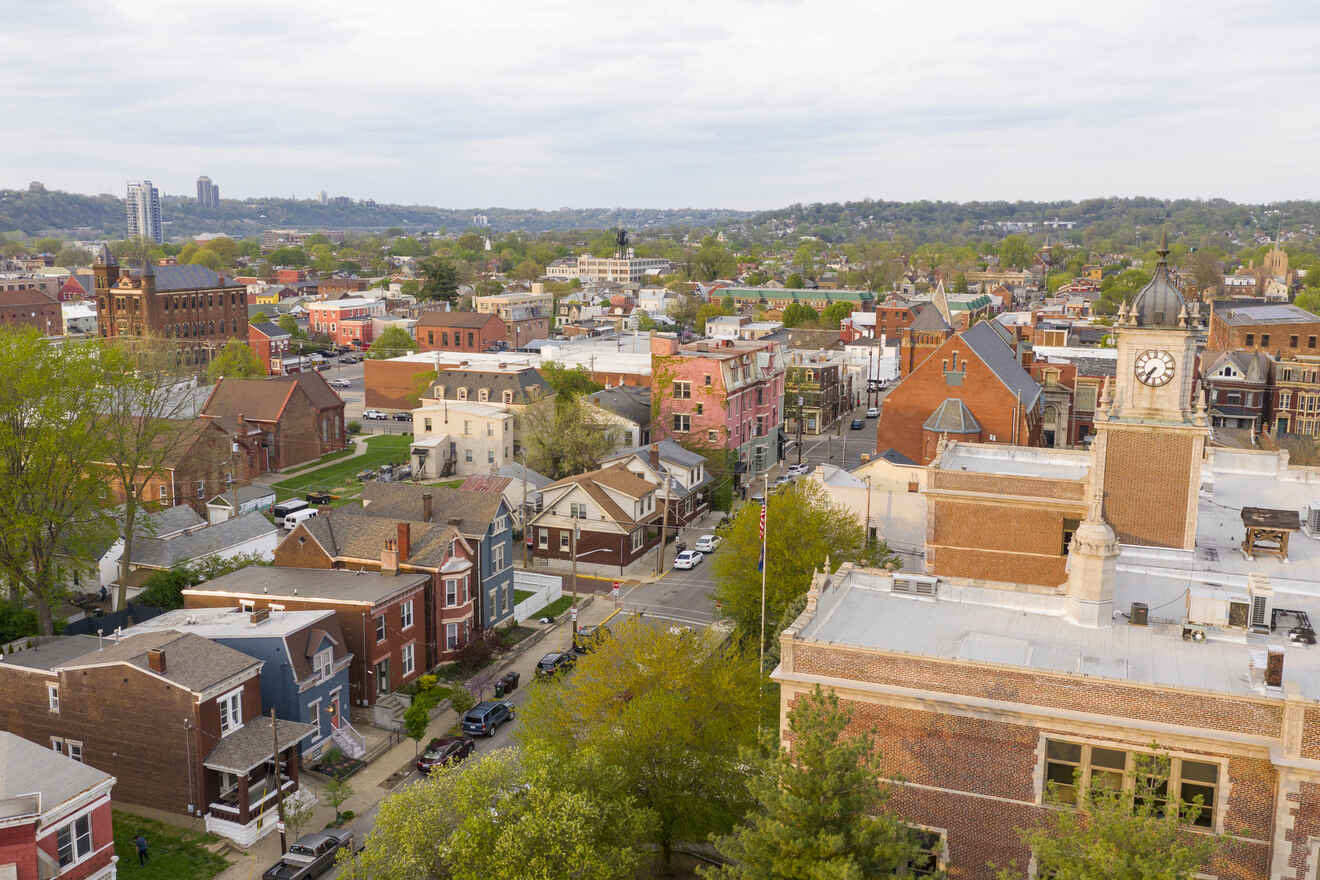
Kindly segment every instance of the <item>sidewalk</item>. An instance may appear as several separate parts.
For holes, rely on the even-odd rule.
[[[349,778],[354,793],[341,807],[342,811],[353,810],[356,817],[348,825],[360,844],[365,839],[374,823],[375,807],[395,789],[386,787],[391,777],[415,760],[416,746],[412,739],[406,739]],[[542,628],[544,635],[530,635],[513,656],[480,672],[467,682],[471,686],[486,683],[509,669],[519,672],[523,688],[533,680],[535,666],[544,653],[554,650],[568,650],[573,642],[569,615],[563,615],[556,624]],[[278,833],[273,832],[259,841],[218,876],[218,880],[253,880],[278,860],[280,853]],[[334,818],[334,810],[324,798],[320,785],[309,778],[315,774],[305,773],[302,777],[304,786],[315,790],[318,801],[313,817],[302,833],[320,830]],[[596,624],[614,610],[614,603],[599,597],[594,601],[589,600],[579,613],[579,625]],[[455,712],[447,710],[436,717],[428,727],[426,739],[443,735],[459,720]],[[408,784],[417,778],[410,772],[395,788]]]
[[[313,462],[299,468],[265,472],[252,479],[252,483],[258,485],[270,485],[286,480],[315,469],[363,455],[367,450],[366,437],[358,435],[350,438],[354,445],[354,451],[349,455],[335,459],[331,462]]]

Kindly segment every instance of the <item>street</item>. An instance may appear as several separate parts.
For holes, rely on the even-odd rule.
[[[865,417],[866,407],[862,406],[845,415],[837,422],[830,426],[826,433],[818,435],[803,434],[801,463],[813,466],[824,463],[833,464],[850,470],[860,466],[862,453],[874,456],[876,449],[877,419]],[[797,436],[791,436],[785,447],[783,467],[799,463]],[[858,430],[851,429],[852,419],[862,419],[864,427]]]

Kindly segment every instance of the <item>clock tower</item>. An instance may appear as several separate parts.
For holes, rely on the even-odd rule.
[[[1159,259],[1152,278],[1130,303],[1121,306],[1116,318],[1117,370],[1115,380],[1107,386],[1097,420],[1093,448],[1093,476],[1103,487],[1104,517],[1122,543],[1185,549],[1194,548],[1200,475],[1208,429],[1204,406],[1197,404],[1195,365],[1203,325],[1199,302],[1186,302],[1168,274],[1166,234],[1158,250]]]

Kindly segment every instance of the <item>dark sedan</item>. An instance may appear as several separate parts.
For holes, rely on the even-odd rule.
[[[865,428],[865,423],[863,419],[856,419],[856,418],[851,421],[851,430],[861,430]]]
[[[439,737],[431,740],[426,750],[417,760],[417,769],[423,774],[428,774],[433,767],[459,762],[472,753],[475,744],[474,740],[466,737]]]
[[[575,655],[570,652],[552,652],[547,654],[538,662],[535,673],[538,678],[548,678],[572,669],[576,661]]]

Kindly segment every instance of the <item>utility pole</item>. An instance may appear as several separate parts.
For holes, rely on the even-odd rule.
[[[869,474],[865,477],[866,489],[866,517],[864,539],[864,546],[869,549],[871,541],[871,529],[870,525],[871,509],[871,477]]]
[[[574,521],[573,530],[571,536],[571,570],[572,584],[571,589],[573,605],[576,606],[577,598],[577,573],[577,556],[576,545],[580,526],[576,517],[574,517]]]
[[[797,441],[798,445],[797,454],[798,459],[797,464],[801,466],[802,460],[803,420],[803,411],[804,399],[800,394],[797,398]]]
[[[766,581],[768,565],[768,522],[769,480],[767,471],[763,478],[764,479],[762,520],[761,577],[761,616],[759,673],[764,676],[765,633],[766,623]]]
[[[236,457],[239,447],[237,434],[231,443],[231,463],[230,478],[232,513],[232,518],[237,519],[239,515],[238,490],[238,485],[236,469]],[[242,430],[242,425],[240,424],[238,429]]]
[[[659,545],[657,551],[656,573],[658,577],[663,574],[664,553],[667,525],[670,497],[670,479],[667,473],[658,467],[661,478],[665,480],[665,502],[662,514],[662,525]]]
[[[528,511],[527,496],[527,478],[525,458],[525,449],[520,449],[522,472],[522,491],[521,512],[523,539],[522,544],[523,568],[528,569],[528,546],[531,539]]]
[[[272,732],[272,743],[274,767],[273,777],[277,792],[277,801],[281,855],[287,853],[287,846],[285,817],[280,770],[278,739],[275,711],[273,706],[270,713]]]

